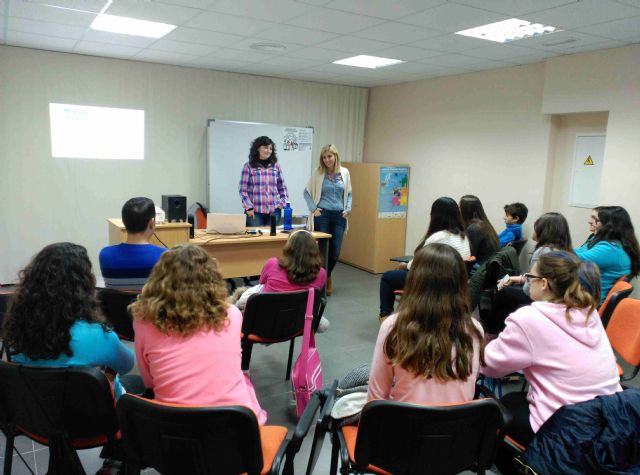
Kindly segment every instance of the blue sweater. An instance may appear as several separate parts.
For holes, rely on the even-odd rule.
[[[600,304],[604,301],[613,284],[621,277],[631,273],[631,260],[619,242],[611,241],[600,241],[589,249],[588,242],[584,244],[579,248],[574,250],[576,254],[582,261],[591,261],[596,264],[599,268],[601,276],[601,299]]]
[[[70,346],[73,356],[62,353],[57,359],[47,360],[32,360],[21,353],[12,356],[12,361],[19,364],[50,367],[83,366],[106,366],[120,374],[128,373],[133,367],[135,360],[133,351],[123,344],[115,333],[111,331],[105,331],[100,324],[78,320],[72,326],[70,330],[71,337]],[[125,392],[116,375],[114,382],[114,392],[117,398]]]
[[[498,237],[500,242],[500,246],[503,247],[507,245],[508,243],[522,239],[522,224],[507,224],[506,229],[499,233]]]
[[[147,280],[152,269],[162,254],[167,249],[150,244],[134,244],[123,243],[106,247],[101,250],[99,257],[99,261],[102,275],[104,279],[106,287],[118,290],[141,290]]]

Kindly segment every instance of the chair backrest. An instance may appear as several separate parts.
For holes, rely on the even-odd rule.
[[[304,320],[308,295],[308,290],[290,292],[262,292],[254,294],[247,301],[243,322],[242,331],[245,336],[254,335],[269,341],[286,341],[303,332]],[[314,311],[313,330],[317,330],[320,318],[320,311],[322,304],[320,296],[320,291],[316,288],[314,298]]]
[[[143,467],[151,467],[166,475],[203,475],[213,473],[225,475],[242,473],[259,474],[262,469],[263,463],[260,434],[256,418],[252,411],[247,408],[239,406],[217,407],[200,407],[176,405],[158,402],[127,394],[122,396],[118,402],[117,408],[127,461],[132,461]]]
[[[598,312],[602,320],[604,326],[606,327],[615,308],[621,300],[629,296],[633,290],[633,286],[624,280],[619,279],[612,287],[607,295],[605,300],[598,310]]]
[[[129,304],[137,298],[138,292],[130,291],[122,291],[104,288],[100,290],[98,294],[101,304],[103,313],[110,324],[121,339],[130,341],[134,341],[133,319],[127,308]]]
[[[529,238],[525,237],[522,239],[513,241],[508,243],[507,245],[513,247],[516,251],[517,255],[519,256],[522,250],[526,244]]]
[[[440,406],[420,406],[388,401],[372,401],[364,407],[359,425],[355,449],[355,461],[358,469],[373,465],[396,475],[427,473],[457,473],[466,469],[481,470],[490,468],[493,462],[498,442],[502,439],[505,416],[498,402],[492,399],[483,399],[460,404]]]
[[[54,368],[26,366],[0,361],[0,413],[3,419],[2,424],[16,428],[42,443],[47,445],[56,440],[82,441],[87,446],[103,445],[115,439],[118,427],[112,388],[107,378],[99,369],[90,367],[76,367]]]
[[[0,286],[0,326],[8,309],[9,302],[11,298],[12,299],[16,292],[16,287],[12,285],[8,286]]]
[[[630,298],[626,298],[619,302],[614,310],[606,328],[606,332],[612,346],[616,353],[632,366],[640,366],[640,300]]]

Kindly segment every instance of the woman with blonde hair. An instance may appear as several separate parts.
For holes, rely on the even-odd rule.
[[[347,216],[351,213],[352,199],[352,191],[349,171],[340,165],[340,157],[337,147],[333,144],[329,144],[322,147],[320,154],[319,166],[313,173],[307,184],[304,195],[309,211],[313,216],[313,220],[309,220],[309,229],[332,234],[329,244],[329,253],[327,267],[328,272],[327,289],[327,295],[331,295],[333,290],[331,277],[332,271],[338,260],[342,244],[343,236],[347,229]]]
[[[223,406],[238,405],[250,408],[255,414],[261,426],[266,422],[266,412],[260,407],[250,380],[241,372],[241,337],[242,315],[237,308],[226,303],[226,284],[213,259],[200,247],[188,244],[176,246],[164,253],[153,270],[137,301],[129,306],[134,318],[135,350],[140,371],[146,386],[154,391],[156,399],[165,402],[193,405]]]
[[[471,318],[467,296],[467,272],[462,257],[454,248],[446,244],[434,243],[419,249],[414,256],[413,264],[408,274],[403,296],[397,312],[384,320],[379,331],[372,362],[369,383],[368,400],[381,399],[420,404],[442,404],[472,400],[475,393],[475,383],[483,357],[483,334],[481,324]]]

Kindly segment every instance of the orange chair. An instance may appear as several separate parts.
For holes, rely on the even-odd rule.
[[[633,286],[622,277],[611,288],[605,300],[598,310],[600,316],[603,324],[606,328],[614,310],[621,300],[629,296],[633,290]]]
[[[634,367],[632,374],[625,376],[621,367],[618,364],[618,370],[620,375],[621,381],[627,381],[634,378],[640,370],[640,300],[629,298],[624,298],[616,307],[606,328],[607,335],[615,352],[628,364]]]

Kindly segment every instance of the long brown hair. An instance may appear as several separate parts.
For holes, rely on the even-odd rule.
[[[447,231],[455,235],[462,235],[466,240],[466,233],[462,223],[462,219],[458,205],[451,197],[440,197],[433,202],[430,213],[430,222],[427,231],[414,251],[414,254],[421,249],[428,238],[433,234],[440,231]]]
[[[203,329],[222,330],[227,321],[227,305],[225,301],[227,289],[221,274],[218,270],[216,261],[207,254],[201,247],[190,244],[182,244],[174,247],[163,254],[153,270],[137,301],[130,305],[129,309],[135,318],[153,323],[162,333],[175,332],[185,337]]]
[[[479,228],[483,230],[490,240],[496,249],[500,249],[500,243],[495,229],[489,220],[485,212],[482,204],[479,198],[474,195],[463,195],[460,200],[460,211],[464,227],[466,230],[472,224],[476,224]]]
[[[283,255],[278,260],[279,266],[286,270],[288,279],[291,283],[303,285],[313,281],[317,276],[321,267],[321,259],[318,245],[311,233],[305,230],[297,230],[290,235],[288,240],[283,249]]]
[[[472,373],[475,340],[480,344],[480,361],[484,365],[483,336],[470,317],[467,290],[467,275],[465,265],[459,253],[449,245],[436,243],[428,245],[416,253],[408,275],[396,322],[386,338],[384,345],[385,353],[393,365],[397,365],[418,377],[430,378],[435,377],[444,382],[454,380],[466,381]],[[455,356],[452,362],[452,352],[455,348]]]

